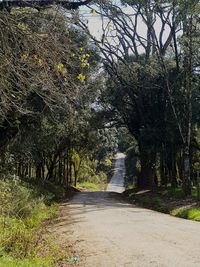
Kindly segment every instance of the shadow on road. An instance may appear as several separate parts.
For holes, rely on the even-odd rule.
[[[125,208],[130,208],[130,213],[139,213],[143,212],[137,207],[132,204],[127,203],[121,193],[111,192],[100,191],[98,192],[82,192],[76,193],[69,203],[68,201],[62,203],[60,206],[61,210],[61,214],[58,219],[55,219],[54,222],[53,232],[57,233],[57,229],[59,229],[59,234],[65,234],[70,232],[66,226],[78,223],[84,223],[86,217],[88,213],[94,214],[103,211],[107,211],[109,217],[109,212],[114,209],[118,209],[122,210]]]

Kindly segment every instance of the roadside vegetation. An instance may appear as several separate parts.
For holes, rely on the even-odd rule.
[[[0,231],[0,266],[27,266],[60,266],[62,259],[67,261],[69,250],[60,248],[50,233],[45,234],[46,225],[51,222],[59,213],[57,202],[70,197],[72,187],[91,190],[101,190],[105,188],[108,179],[113,157],[117,146],[116,129],[104,129],[104,120],[97,117],[97,111],[95,107],[100,93],[101,79],[98,73],[100,59],[98,50],[88,39],[87,35],[76,26],[76,21],[71,11],[65,11],[55,6],[38,10],[37,6],[22,8],[0,9],[0,105]]]
[[[182,184],[174,186],[169,183],[165,186],[162,185],[159,174],[159,169],[157,170],[156,183],[157,185],[152,188],[141,189],[137,187],[137,180],[140,173],[140,159],[138,151],[137,142],[133,141],[131,146],[127,148],[126,153],[126,160],[125,158],[126,170],[125,183],[126,191],[123,193],[126,199],[130,202],[140,206],[146,208],[165,213],[178,217],[192,220],[199,221],[200,205],[199,200],[200,198],[198,181],[194,180],[190,196],[185,196],[184,191],[181,185]]]
[[[7,266],[12,267],[16,266],[25,267],[36,266],[40,267],[59,266],[67,263],[70,258],[71,250],[67,243],[65,248],[55,241],[55,237],[47,232],[49,226],[59,215],[59,206],[58,202],[70,197],[71,190],[59,185],[55,185],[48,181],[41,182],[22,180],[17,176],[6,178],[0,180],[0,201],[1,205],[0,212],[0,266]],[[100,191],[105,190],[107,183],[112,171],[112,163],[113,157],[110,156],[100,163],[96,160],[84,160],[80,169],[78,182],[76,188],[82,191]]]
[[[81,190],[82,191],[104,191],[106,188],[109,181],[112,176],[113,172],[114,159],[113,155],[111,156],[106,158],[99,163],[98,164],[98,160],[91,162],[93,164],[82,165],[79,175],[79,181],[77,184],[77,188]]]
[[[181,216],[181,213],[187,210],[192,209],[199,210],[200,212],[200,207],[199,203],[195,197],[189,197],[185,198],[181,188],[176,191],[172,190],[169,186],[169,188],[160,188],[155,191],[147,190],[127,189],[124,193],[124,195],[130,202],[140,206],[161,212],[166,213],[180,217],[185,218],[187,218],[187,216]],[[194,188],[193,190],[195,194],[196,189]]]
[[[58,205],[52,202],[52,194],[42,194],[39,188],[31,186],[24,182],[17,180],[7,179],[0,181],[0,200],[1,204],[0,215],[0,266],[10,266],[8,267],[21,266],[25,267],[32,266],[55,266],[63,257],[68,258],[67,250],[64,255],[61,251],[59,245],[54,241],[52,236],[45,233],[48,222],[54,219],[59,213]]]
[[[165,186],[162,185],[160,179],[159,172],[157,172],[157,179],[156,181],[157,185],[152,190],[151,188],[141,189],[137,187],[137,183],[138,175],[140,175],[140,159],[136,142],[132,142],[131,146],[127,148],[126,153],[126,160],[125,158],[126,169],[125,184],[126,190],[123,194],[126,199],[130,202],[145,208],[151,209],[156,211],[166,213],[178,217],[192,220],[199,221],[200,207],[199,199],[200,201],[199,188],[198,183],[194,180],[190,196],[185,196],[184,191],[181,185],[173,186],[169,183]]]
[[[0,264],[4,266],[56,266],[61,257],[53,243],[39,238],[45,222],[52,220],[57,213],[57,205],[52,204],[57,200],[68,198],[72,186],[81,190],[99,191],[104,189],[112,174],[113,157],[118,148],[126,153],[126,194],[131,200],[144,206],[185,218],[198,220],[200,192],[200,83],[199,66],[200,54],[199,39],[199,1],[126,1],[97,1],[90,6],[90,1],[53,1],[56,5],[51,5],[52,1],[0,1],[0,187]],[[100,32],[96,37],[90,31],[89,21],[92,16],[98,16]],[[143,37],[138,26],[142,21],[146,33]],[[87,4],[82,15],[74,9]]]
[[[105,67],[101,74],[105,76],[105,85],[100,96],[101,104],[104,108],[101,112],[105,118],[109,118],[110,124],[126,129],[128,133],[125,138],[132,138],[136,144],[133,148],[129,142],[128,163],[133,169],[128,172],[129,179],[131,174],[137,188],[141,190],[150,190],[154,191],[158,188],[182,188],[183,195],[190,197],[192,193],[192,187],[199,187],[199,179],[200,167],[199,163],[200,155],[200,107],[199,103],[200,87],[199,62],[200,48],[199,43],[200,37],[199,32],[199,1],[130,1],[122,0],[120,5],[108,1],[99,3],[96,14],[101,14],[103,34],[100,40],[89,32],[89,36],[98,47],[101,52]],[[89,29],[87,23],[80,21],[80,27],[87,32]],[[141,34],[140,21],[147,34]]]
[[[186,219],[188,219],[196,221],[200,221],[200,207],[199,209],[195,208],[187,208],[185,209],[181,209],[183,210],[177,209],[179,210],[173,210],[170,214],[174,216]]]

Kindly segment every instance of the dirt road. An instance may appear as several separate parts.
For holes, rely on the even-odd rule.
[[[57,231],[60,237],[64,242],[70,238],[75,244],[75,256],[79,256],[81,261],[78,266],[97,267],[121,267],[125,266],[142,267],[200,267],[200,223],[172,217],[167,215],[133,206],[124,202],[120,194],[108,192],[85,192],[81,193],[77,193],[71,201],[69,205],[63,205],[63,216],[57,226]]]
[[[125,190],[124,185],[125,166],[124,159],[125,159],[125,155],[122,153],[117,153],[116,158],[115,165],[115,169],[114,174],[107,187],[107,191],[109,191],[121,193]]]

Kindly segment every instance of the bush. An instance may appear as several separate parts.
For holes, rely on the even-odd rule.
[[[33,241],[33,229],[30,229],[22,220],[15,218],[5,217],[1,217],[0,220],[0,227],[1,231],[0,236],[0,243],[1,253],[6,253],[15,258],[23,258],[27,256],[30,249],[30,246]]]
[[[22,182],[18,181],[8,180],[4,180],[6,181],[0,181],[0,200],[2,204],[0,214],[6,216],[12,216],[21,218],[32,217],[34,212],[38,207],[39,203],[42,203],[42,199],[38,198],[36,198],[36,192],[22,184]]]
[[[0,215],[0,254],[1,258],[0,263],[5,261],[12,262],[11,259],[15,260],[22,259],[32,257],[34,258],[36,249],[41,238],[38,234],[40,227],[42,221],[52,218],[56,216],[58,212],[58,208],[56,204],[49,206],[45,205],[44,201],[45,197],[38,194],[38,190],[30,187],[26,184],[20,181],[6,180],[0,180],[0,200],[1,204]],[[8,266],[19,266],[19,265],[11,265]],[[22,265],[21,266],[31,266],[31,265]],[[33,267],[38,265],[32,265]]]
[[[174,188],[170,187],[167,188],[167,189],[169,196],[173,197],[177,199],[183,199],[184,197],[184,193],[181,187]]]
[[[200,209],[194,208],[190,208],[188,209],[176,209],[171,212],[171,215],[182,218],[187,219],[193,220],[196,221],[200,221]]]

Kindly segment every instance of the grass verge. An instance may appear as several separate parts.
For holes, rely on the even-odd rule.
[[[195,189],[193,189],[193,196],[185,199],[181,188],[172,189],[171,187],[166,189],[159,189],[153,192],[149,190],[138,191],[135,189],[128,189],[123,193],[127,200],[132,203],[136,204],[142,207],[169,214],[178,217],[191,220],[200,221],[200,206],[195,197]]]
[[[107,158],[103,161],[97,166],[97,161],[93,167],[93,171],[88,171],[88,167],[87,169],[87,173],[84,174],[85,178],[82,177],[81,173],[79,174],[80,176],[79,180],[77,184],[76,188],[81,191],[89,191],[93,192],[100,191],[104,191],[106,188],[110,180],[113,175],[115,161],[113,157],[109,157],[111,158]]]
[[[102,183],[88,182],[87,181],[83,182],[77,183],[77,189],[81,191],[89,191],[93,192],[105,190],[106,184],[107,183]]]
[[[1,205],[0,210],[0,267],[6,266],[11,267],[15,266],[26,267],[42,267],[59,266],[58,264],[62,258],[67,258],[67,253],[63,255],[62,251],[52,238],[46,234],[46,227],[51,220],[57,217],[59,213],[57,204],[52,202],[50,203],[48,195],[41,195],[37,189],[21,181],[15,181],[11,180],[0,180],[0,201]]]
[[[182,218],[196,221],[200,221],[200,207],[199,209],[195,208],[188,208],[184,209],[175,209],[170,212],[171,215]]]

